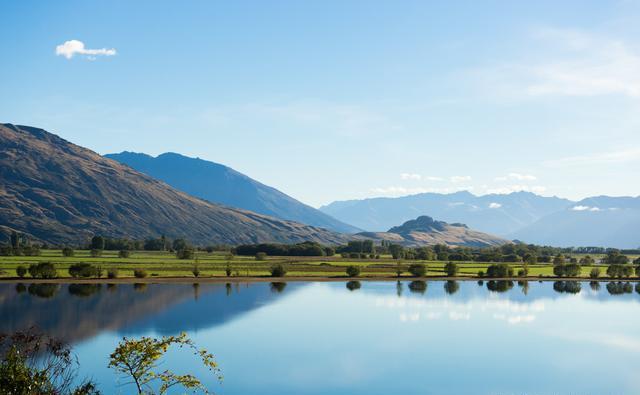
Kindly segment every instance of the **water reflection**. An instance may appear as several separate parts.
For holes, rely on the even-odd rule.
[[[420,280],[417,280],[410,282],[408,286],[410,292],[415,293],[423,294],[426,292],[427,288],[427,282]]]
[[[287,285],[287,283],[285,282],[271,282],[270,284],[270,288],[272,292],[279,293],[283,292]]]
[[[444,289],[447,294],[451,295],[456,293],[459,289],[459,283],[456,281],[446,281],[444,284]]]
[[[592,291],[597,292],[600,290],[600,283],[597,281],[590,281],[589,284]]]
[[[346,287],[349,291],[353,291],[357,290],[361,288],[361,284],[359,281],[351,280],[353,281],[349,281],[346,283]]]
[[[487,288],[489,291],[501,293],[506,292],[512,289],[514,285],[513,281],[509,280],[491,280],[487,282]]]
[[[67,289],[68,289],[69,294],[74,295],[81,297],[87,297],[92,295],[100,291],[102,286],[101,284],[91,284],[85,283],[83,284],[69,284]]]
[[[609,282],[606,286],[608,292],[612,295],[618,295],[632,293],[633,289],[631,283],[627,282]]]
[[[35,284],[30,284],[28,288],[28,293],[31,295],[42,298],[51,298],[55,296],[59,289],[59,284],[37,283]]]
[[[553,288],[556,292],[563,293],[578,294],[581,290],[581,283],[573,281],[555,281],[553,284]]]

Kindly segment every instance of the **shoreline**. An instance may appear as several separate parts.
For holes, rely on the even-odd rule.
[[[415,277],[405,276],[401,277],[389,276],[371,277],[321,276],[299,276],[281,277],[257,276],[241,277],[237,276],[231,277],[195,277],[178,276],[174,277],[152,277],[140,278],[130,277],[110,279],[106,278],[67,278],[45,279],[23,278],[14,277],[10,278],[0,278],[0,284],[37,283],[75,284],[83,283],[90,284],[133,284],[137,283],[158,284],[230,283],[292,282],[347,282],[351,281],[372,282],[379,281],[384,282],[407,281],[527,281],[549,282],[562,281],[587,282],[595,281],[610,282],[640,282],[640,278],[620,278],[602,277],[595,279],[579,277],[505,277],[499,278],[459,276],[455,277],[439,276]]]

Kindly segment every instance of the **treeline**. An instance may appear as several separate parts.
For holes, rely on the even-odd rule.
[[[265,254],[271,256],[333,256],[336,251],[333,247],[328,246],[324,246],[318,243],[312,242],[302,242],[304,243],[290,244],[272,244],[268,243],[240,245],[231,250],[235,255],[250,256],[256,256],[259,254]]]

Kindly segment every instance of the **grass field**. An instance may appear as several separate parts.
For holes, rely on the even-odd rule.
[[[379,259],[346,259],[339,256],[329,257],[270,257],[260,262],[253,257],[235,256],[230,261],[225,252],[197,252],[195,258],[186,260],[176,258],[175,253],[152,251],[134,251],[129,258],[120,258],[117,251],[104,251],[100,257],[91,257],[89,250],[76,250],[73,257],[63,257],[61,250],[42,250],[41,255],[33,257],[19,256],[0,257],[0,278],[16,278],[16,268],[21,265],[26,267],[35,262],[50,262],[54,264],[60,278],[70,278],[68,271],[70,265],[80,262],[90,263],[103,268],[105,273],[109,268],[117,268],[121,278],[134,277],[134,269],[145,269],[150,277],[194,277],[191,270],[197,265],[200,271],[200,277],[219,277],[226,276],[225,269],[230,266],[233,277],[251,277],[268,276],[272,265],[280,263],[287,267],[287,277],[344,277],[346,266],[355,265],[361,268],[360,277],[396,277],[397,262],[389,256],[383,256]],[[490,263],[468,262],[457,262],[459,269],[458,277],[477,277],[479,271],[485,271]],[[410,276],[405,267],[412,263],[425,263],[428,268],[428,276],[438,277],[444,275],[444,262],[432,261],[410,261],[406,260],[401,262],[405,271],[402,276]],[[529,265],[529,278],[553,277],[553,267],[550,263]],[[583,266],[581,276],[587,278],[592,267],[601,267],[601,277],[606,273],[606,265]],[[523,264],[510,264],[516,274]]]

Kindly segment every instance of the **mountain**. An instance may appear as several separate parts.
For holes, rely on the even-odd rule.
[[[466,225],[458,223],[451,224],[441,221],[437,221],[428,216],[421,216],[416,219],[407,221],[401,226],[393,227],[386,232],[364,232],[356,235],[380,241],[384,240],[409,246],[419,246],[441,244],[453,246],[484,247],[502,245],[510,241],[495,236],[469,229]]]
[[[574,204],[569,207],[549,215],[524,228],[513,233],[511,237],[533,243],[563,246],[600,246],[622,248],[640,248],[640,197],[617,197],[599,196],[585,199]]]
[[[165,153],[155,157],[144,154],[125,151],[117,154],[109,154],[104,156],[127,165],[140,172],[165,182],[175,188],[189,194],[209,201],[256,212],[262,214],[324,228],[343,233],[354,233],[362,230],[355,227],[339,221],[327,214],[300,202],[272,187],[263,184],[226,166],[197,158],[192,158],[174,153]]]
[[[344,242],[347,236],[323,229],[212,203],[189,195],[151,177],[38,128],[0,123],[0,230],[4,233],[13,229],[27,234],[36,239],[58,244],[83,242],[96,233],[112,237],[124,237],[140,239],[165,235],[171,238],[184,237],[198,244],[276,242],[286,243],[310,241],[332,244]]]
[[[373,198],[360,200],[340,201],[321,207],[320,210],[340,220],[369,231],[380,231],[422,215],[428,215],[450,223],[464,223],[474,229],[502,236],[509,235],[535,222],[545,216],[566,208],[574,203],[570,200],[553,197],[543,197],[527,192],[517,192],[509,194],[494,194],[477,196],[465,191],[448,194],[427,193],[395,198]]]

